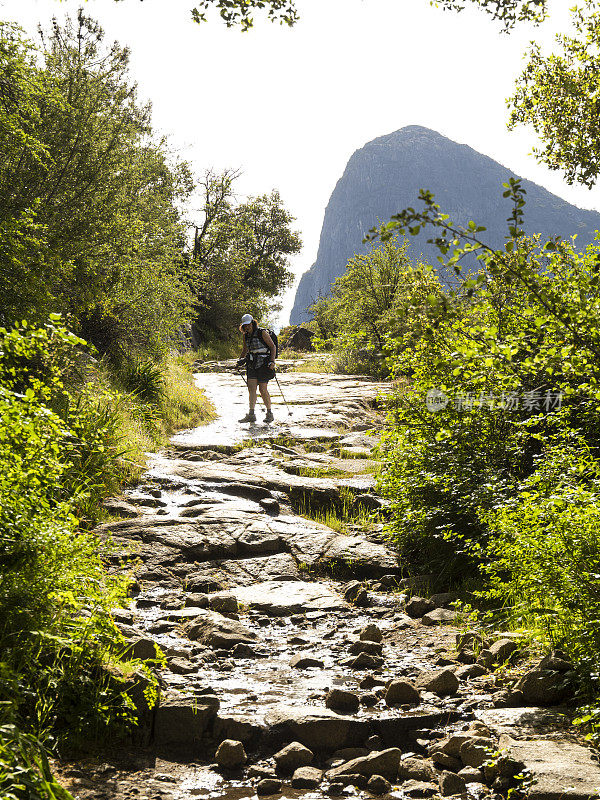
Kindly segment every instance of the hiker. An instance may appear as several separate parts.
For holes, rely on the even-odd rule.
[[[259,328],[251,314],[245,314],[242,318],[240,328],[243,338],[243,348],[237,366],[246,366],[247,381],[249,396],[249,411],[239,422],[256,422],[255,407],[258,388],[266,408],[265,422],[269,423],[274,419],[271,407],[271,400],[268,390],[267,382],[275,376],[276,345],[269,334],[268,330]]]

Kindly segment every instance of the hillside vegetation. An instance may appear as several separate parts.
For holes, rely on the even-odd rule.
[[[155,691],[155,679],[141,661],[123,660],[126,647],[109,611],[127,600],[128,579],[108,574],[112,545],[93,534],[94,524],[104,516],[102,501],[142,474],[147,453],[164,443],[175,429],[195,426],[210,419],[214,411],[193,380],[191,342],[208,349],[216,338],[225,347],[241,307],[258,314],[290,279],[286,256],[301,246],[277,192],[237,203],[232,190],[235,174],[193,176],[188,165],[173,156],[167,142],[153,132],[149,107],[140,102],[128,72],[129,53],[117,44],[107,45],[99,25],[81,11],[75,21],[53,26],[37,46],[14,24],[0,24],[0,294],[0,761],[0,795],[9,798],[66,797],[49,771],[47,756],[96,746],[108,737],[131,737],[141,694]],[[184,207],[198,185],[206,192],[193,246]]]
[[[547,645],[561,646],[580,667],[582,702],[598,698],[596,678],[600,664],[600,629],[598,625],[600,558],[597,519],[600,502],[600,328],[599,243],[579,253],[570,242],[526,237],[522,230],[523,190],[516,181],[505,188],[515,204],[506,246],[498,251],[486,245],[484,228],[455,226],[426,193],[424,211],[405,210],[378,232],[383,241],[350,261],[345,275],[333,282],[332,294],[312,307],[319,346],[344,353],[346,366],[391,378],[396,386],[388,403],[388,425],[379,447],[384,464],[379,487],[392,503],[387,535],[397,544],[407,576],[427,575],[433,590],[458,589],[483,624],[516,628]],[[438,245],[455,271],[456,288],[450,292],[437,271],[408,259],[406,242],[391,238],[398,232],[413,232],[416,226],[437,227]],[[480,269],[467,274],[458,266],[465,249],[478,254]],[[586,719],[595,730],[593,712]]]

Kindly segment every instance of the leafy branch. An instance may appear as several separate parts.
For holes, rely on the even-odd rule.
[[[504,251],[493,248],[478,235],[487,229],[470,220],[466,227],[453,223],[436,202],[431,191],[420,189],[419,197],[425,206],[422,212],[409,207],[391,217],[390,221],[367,233],[366,241],[380,240],[384,242],[399,234],[417,236],[422,228],[431,227],[436,229],[437,235],[427,239],[427,243],[435,245],[442,255],[438,256],[440,263],[454,272],[462,289],[470,296],[492,276],[516,281],[526,289],[529,294],[550,317],[561,324],[572,336],[575,343],[586,348],[598,358],[600,354],[600,345],[597,332],[589,325],[583,325],[580,316],[574,315],[572,305],[565,303],[557,282],[542,281],[538,268],[531,265],[527,252],[517,246],[525,235],[524,226],[525,191],[519,179],[511,177],[504,187],[503,197],[512,199],[512,212],[507,220],[508,230]],[[541,247],[541,253],[546,256],[564,251],[560,237],[551,237]],[[474,275],[469,274],[464,277],[462,262],[469,256],[473,256],[482,263],[482,268]],[[446,298],[434,298],[434,303],[447,312],[450,299],[456,296],[456,291],[451,289]],[[598,287],[598,275],[589,275],[589,291],[596,291]],[[586,296],[582,294],[580,301],[585,306]]]

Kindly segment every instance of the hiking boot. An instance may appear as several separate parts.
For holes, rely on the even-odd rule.
[[[256,416],[254,411],[249,411],[244,417],[239,420],[239,422],[243,423],[248,422],[256,422]]]
[[[269,409],[266,413],[265,420],[266,423],[272,422],[274,420],[274,416],[272,412],[273,411]]]

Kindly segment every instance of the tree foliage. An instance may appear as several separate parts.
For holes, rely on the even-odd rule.
[[[266,12],[269,21],[294,26],[300,18],[296,0],[202,0],[191,11],[193,19],[198,23],[207,21],[207,11],[214,9],[228,27],[240,26],[244,32],[254,27],[254,12]],[[545,17],[548,0],[438,0],[435,4],[454,11],[463,11],[466,2],[472,2],[491,15],[493,19],[501,21],[506,31],[512,29],[516,23],[526,21],[540,22]]]
[[[556,38],[559,52],[544,56],[539,45],[533,43],[528,54],[529,61],[518,81],[516,91],[509,103],[511,107],[510,123],[512,127],[521,124],[530,125],[542,140],[543,147],[534,150],[538,160],[554,170],[563,170],[568,183],[579,182],[589,187],[594,186],[600,171],[600,124],[598,120],[598,105],[600,93],[600,10],[595,0],[587,0],[584,8],[573,8],[575,35],[560,34]]]
[[[200,335],[227,337],[237,326],[242,313],[248,312],[259,318],[270,318],[280,307],[276,298],[291,281],[293,276],[289,269],[289,256],[299,251],[301,247],[300,235],[291,229],[293,218],[285,208],[277,191],[237,203],[234,192],[236,171],[226,171],[219,175],[209,171],[205,174],[202,184],[204,196],[202,224],[198,226],[195,239],[191,268],[196,294],[196,326]]]
[[[101,28],[80,10],[75,23],[68,21],[63,29],[56,23],[37,51],[13,25],[0,26],[0,47],[4,56],[0,66],[0,136],[5,157],[0,168],[0,254],[2,258],[0,280],[3,297],[3,322],[10,324],[23,318],[43,320],[50,311],[60,311],[73,321],[74,327],[101,351],[113,354],[132,349],[161,350],[188,318],[191,298],[180,254],[185,242],[180,206],[193,187],[187,166],[170,162],[165,143],[152,138],[149,109],[140,105],[128,75],[128,51],[116,45],[107,48]]]
[[[419,262],[413,264],[408,253],[409,243],[391,239],[366,254],[357,254],[348,262],[345,272],[333,282],[330,297],[320,297],[310,308],[317,332],[324,345],[336,350],[351,353],[365,348],[379,354],[377,370],[385,372],[384,358],[414,344],[423,333],[423,320],[427,320],[429,305],[427,299],[432,293],[437,294],[441,286],[429,267]]]

